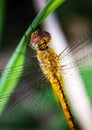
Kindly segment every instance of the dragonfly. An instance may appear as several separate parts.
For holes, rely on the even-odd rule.
[[[37,57],[33,56],[32,58],[31,56],[31,63],[29,63],[29,60],[25,63],[23,71],[24,71],[20,81],[19,83],[19,87],[15,90],[14,94],[16,99],[16,103],[15,104],[22,101],[27,101],[24,99],[28,99],[28,97],[32,98],[34,97],[30,95],[34,95],[35,98],[35,92],[37,91],[38,88],[38,90],[37,94],[40,91],[41,91],[41,89],[39,90],[38,87],[39,86],[41,86],[43,92],[44,91],[42,83],[43,84],[45,81],[45,84],[49,84],[49,87],[52,86],[52,88],[56,94],[60,101],[64,112],[68,123],[71,130],[76,130],[75,125],[75,123],[71,113],[70,109],[68,105],[63,86],[64,86],[63,79],[61,74],[61,70],[64,69],[64,66],[61,67],[60,63],[59,65],[59,59],[62,54],[62,62],[64,57],[65,58],[71,51],[74,51],[74,53],[78,52],[78,50],[82,50],[83,48],[87,46],[87,42],[86,42],[82,45],[83,44],[79,45],[79,43],[84,42],[86,39],[89,43],[88,36],[89,38],[89,33],[88,35],[86,34],[80,37],[80,40],[76,41],[74,45],[73,44],[70,51],[68,48],[68,47],[58,56],[51,47],[48,46],[49,41],[50,43],[51,37],[50,33],[43,31],[41,32],[37,30],[32,33],[30,42],[30,46],[36,50],[36,53],[35,53]],[[86,60],[86,55],[83,54],[80,61],[78,57],[77,64],[78,62],[78,64],[85,60]],[[29,102],[29,107],[32,106],[33,106],[32,103],[33,102],[32,100],[30,104]],[[31,51],[31,55],[34,55],[34,51],[32,49]],[[9,104],[9,105],[13,104],[13,102],[12,100]],[[14,80],[14,77],[11,77],[10,80]],[[18,106],[16,105],[12,105],[13,107]],[[16,75],[16,72],[12,73]],[[27,103],[26,107],[28,107],[28,103]],[[71,67],[73,67],[71,62]],[[10,99],[13,100],[14,97]],[[21,65],[17,67],[19,68]],[[27,68],[26,66],[27,63]],[[20,52],[19,54],[21,54]],[[30,84],[29,82],[30,80]],[[88,58],[88,55],[87,56]],[[19,69],[18,70],[19,72]],[[7,98],[7,95],[6,96]],[[4,97],[5,99],[5,96]]]

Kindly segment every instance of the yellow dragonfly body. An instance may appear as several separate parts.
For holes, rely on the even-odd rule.
[[[32,33],[30,43],[35,50],[36,50],[37,54],[37,58],[39,62],[40,67],[46,78],[50,81],[52,88],[54,92],[57,96],[58,97],[60,102],[65,115],[66,119],[71,130],[76,130],[75,125],[75,123],[72,115],[70,111],[69,105],[68,105],[66,97],[64,91],[64,85],[62,75],[61,76],[62,67],[59,62],[59,57],[54,51],[51,47],[48,47],[48,44],[51,38],[50,34],[48,32],[44,32],[46,31],[41,32],[37,30]]]

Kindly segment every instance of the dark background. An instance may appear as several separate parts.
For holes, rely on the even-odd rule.
[[[0,62],[2,62],[0,65],[1,69],[7,63],[9,58],[12,54],[12,53],[18,44],[21,38],[24,34],[27,29],[33,20],[35,18],[36,14],[33,4],[32,0],[23,1],[15,0],[6,0],[5,9],[5,13],[3,27],[3,32],[1,41],[0,52]],[[63,29],[65,33],[65,35],[69,40],[71,39],[85,30],[87,31],[92,25],[92,0],[66,0],[56,11],[59,21],[59,22]],[[33,125],[38,127],[38,126],[42,125],[42,121],[40,122],[32,120],[33,118],[29,121],[28,119],[27,124],[27,125],[24,126],[29,126],[29,124]],[[59,116],[60,119],[57,121],[57,118],[53,121],[55,121],[54,123],[52,121],[52,125],[56,122],[61,122],[61,119],[60,117],[64,117],[63,116],[61,113],[60,116]],[[46,123],[49,124],[48,120]],[[22,121],[24,121],[23,123],[26,121],[24,120]],[[60,123],[58,123],[59,125],[60,127]],[[29,115],[29,113],[26,114]],[[31,118],[29,117],[28,117],[29,119]],[[68,128],[67,125],[66,128]],[[62,121],[63,123],[63,118]],[[54,28],[53,29],[54,31]],[[46,127],[46,124],[45,125]]]

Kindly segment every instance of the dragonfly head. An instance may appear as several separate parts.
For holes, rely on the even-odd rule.
[[[41,31],[37,30],[35,31],[31,34],[31,38],[30,42],[31,46],[35,49],[43,50],[47,48],[48,45],[47,45],[49,42],[51,38],[51,37],[50,33],[49,33],[45,31],[39,32]]]

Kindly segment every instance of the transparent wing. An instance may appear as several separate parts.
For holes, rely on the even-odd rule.
[[[1,120],[0,118],[1,125],[2,123],[2,122],[6,124],[10,122],[15,123],[18,118],[18,117],[20,114],[22,119],[22,114],[27,115],[28,117],[30,116],[26,114],[29,112],[31,117],[33,117],[37,121],[40,119],[45,119],[52,115],[52,113],[56,113],[57,109],[58,108],[54,107],[56,105],[54,99],[53,93],[52,91],[49,83],[45,78],[40,69],[38,62],[34,53],[32,50],[33,49],[29,49],[27,53],[27,55],[25,55],[26,58],[24,66],[22,75],[20,81],[11,97],[9,102],[6,106],[5,112],[3,114]],[[62,68],[64,69],[64,66],[68,65],[63,63],[65,62],[63,61],[67,60],[67,54],[69,59],[70,58],[71,58],[70,52],[72,52],[74,56],[76,63],[76,65],[83,64],[82,68],[84,69],[85,63],[84,65],[84,61],[87,61],[91,55],[92,51],[91,46],[91,37],[90,39],[91,32],[82,35],[79,39],[74,42],[62,52],[61,51],[60,57],[62,60],[62,64],[63,64]],[[19,66],[15,66],[18,68],[16,72],[14,66],[12,73],[12,77],[9,78],[10,82],[11,80],[15,80],[16,76],[16,74],[20,72],[20,69],[21,65]],[[71,67],[67,69],[71,69],[73,67],[73,63],[71,62],[67,63],[72,65],[71,66]],[[1,98],[7,98],[8,94],[6,95],[0,97]],[[14,52],[17,53],[20,55],[23,55],[23,53],[21,52]],[[88,64],[86,69],[85,67],[85,72],[88,71]],[[84,70],[83,72],[81,68],[81,73],[83,76]],[[84,77],[87,82],[88,78],[86,79],[84,75]],[[0,72],[1,74],[3,70],[0,70]],[[88,48],[90,48],[90,52],[89,50]],[[90,74],[86,73],[89,75],[92,75]],[[8,71],[8,67],[7,70],[5,71]],[[0,108],[2,107],[1,105]],[[16,114],[16,119],[15,117]],[[89,77],[88,75],[87,77]],[[3,80],[2,82],[4,82]],[[91,82],[90,80],[89,82]],[[88,86],[90,86],[89,84]],[[91,64],[90,65],[91,67]]]
[[[91,85],[92,87],[92,79],[91,81],[92,73],[92,30],[90,31],[89,32],[82,35],[76,40],[73,41],[75,42],[71,42],[70,46],[65,49],[61,54],[60,57],[62,62],[63,68],[64,69],[66,69],[67,67],[68,71],[76,65],[77,69],[78,68],[81,78],[82,78],[85,85],[85,88],[87,92],[87,94],[89,97],[91,104],[92,102],[92,95],[91,93],[92,89]],[[70,59],[74,58],[73,59],[75,60],[68,60]],[[69,63],[69,68],[68,66]],[[66,62],[67,61],[69,62]]]
[[[3,124],[7,126],[8,125],[12,126],[13,125],[17,126],[21,124],[18,119],[21,118],[29,119],[30,120],[34,119],[36,122],[40,122],[38,121],[41,120],[45,121],[47,117],[48,118],[49,118],[53,115],[58,112],[58,108],[56,106],[56,102],[55,102],[53,93],[51,89],[51,87],[49,83],[45,78],[41,71],[37,60],[34,54],[31,54],[31,57],[28,58],[26,58],[21,78],[16,88],[12,94],[9,101],[6,105],[5,111],[3,113],[0,119],[0,123],[1,125]],[[15,80],[17,72],[18,73],[19,73],[21,65],[19,66],[14,67],[12,73],[12,77],[9,78],[10,82],[12,80]],[[10,95],[8,93],[7,95],[1,96],[0,97],[1,99],[6,98]],[[29,53],[30,52],[27,52],[27,53],[26,57],[28,57]],[[20,52],[19,51],[19,55],[24,55]],[[8,71],[9,68],[8,67],[6,71]],[[29,123],[30,127],[32,124]],[[32,51],[30,49],[27,51]],[[15,71],[16,69],[14,68],[17,68],[17,71]],[[0,106],[1,109],[3,107],[1,106]],[[1,81],[4,82],[4,81],[5,80]],[[2,73],[2,70],[1,71]],[[28,113],[30,114],[27,114]]]
[[[70,58],[70,60],[73,56],[75,63],[76,61],[76,65],[78,65],[76,66],[83,65],[82,67],[87,67],[85,66],[89,67],[87,66],[92,65],[91,59],[92,55],[92,30],[90,30],[90,31],[86,33],[81,35],[81,36],[76,39],[72,40],[74,41],[68,42],[70,43],[69,46],[68,45],[62,53],[61,51],[60,57],[62,61],[62,65],[66,66],[68,64],[64,64],[67,62],[65,61],[69,59],[66,58]],[[71,62],[67,63],[71,65],[72,68],[73,66],[73,62]],[[90,62],[90,64],[87,63]]]

